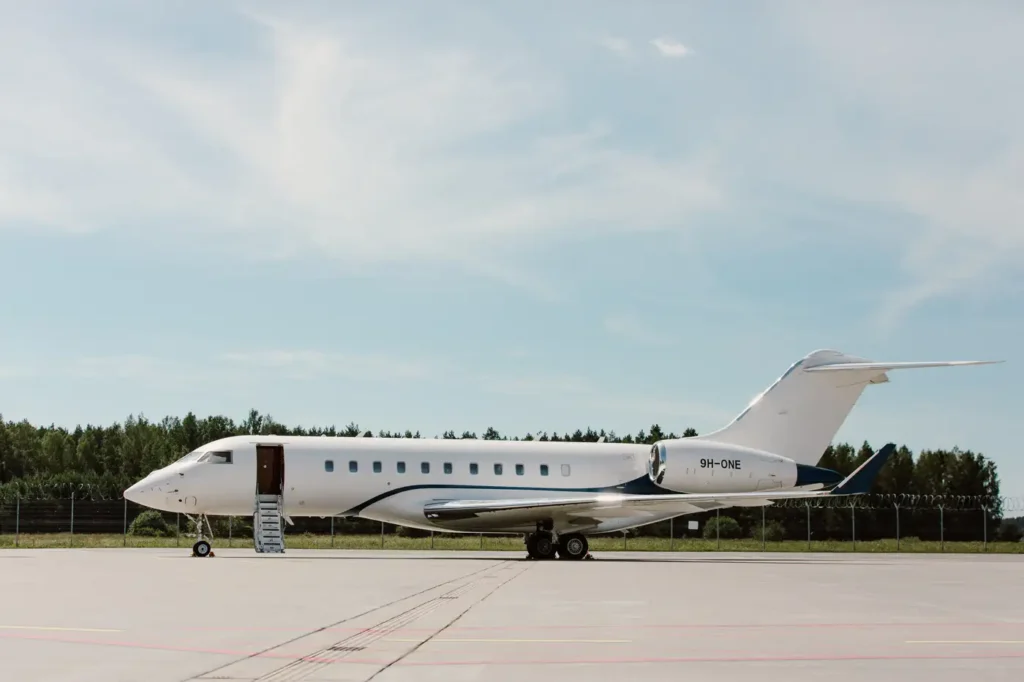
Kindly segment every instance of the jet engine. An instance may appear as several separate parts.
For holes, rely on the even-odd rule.
[[[661,440],[651,447],[646,473],[653,484],[673,492],[713,493],[766,490],[797,485],[798,467],[794,461],[771,453],[718,443],[685,439]]]

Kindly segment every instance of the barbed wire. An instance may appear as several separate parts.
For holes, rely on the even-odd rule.
[[[1005,515],[1024,511],[1024,498],[1006,496],[881,493],[853,496],[824,496],[805,499],[790,499],[774,500],[772,506],[776,508],[848,509],[852,507],[867,510],[895,509],[970,510],[999,512]],[[24,502],[66,502],[72,500],[85,502],[92,501],[123,501],[122,491],[112,491],[110,485],[95,485],[86,483],[31,484],[30,494],[22,495],[13,490],[7,490],[0,499],[0,503],[13,503],[19,499]]]
[[[974,510],[1006,513],[1011,512],[1024,511],[1024,498],[1004,496],[909,494],[898,493],[851,496],[825,496],[806,499],[793,499],[775,500],[773,506],[781,508],[847,509],[852,507],[865,510],[882,509]]]

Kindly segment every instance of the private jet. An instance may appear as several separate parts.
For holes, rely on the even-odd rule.
[[[777,500],[866,494],[895,445],[887,444],[847,477],[816,465],[867,386],[889,381],[888,372],[899,369],[989,364],[1002,361],[876,362],[832,350],[818,350],[797,361],[726,426],[705,435],[659,440],[655,444],[486,440],[240,435],[216,440],[147,475],[124,492],[124,498],[153,509],[182,513],[195,522],[197,538],[192,551],[197,558],[211,555],[209,516],[253,516],[254,550],[259,553],[284,553],[284,523],[293,524],[293,517],[360,517],[429,531],[523,535],[528,557],[535,559],[590,559],[588,536],[619,532],[679,516],[724,508],[766,506]]]

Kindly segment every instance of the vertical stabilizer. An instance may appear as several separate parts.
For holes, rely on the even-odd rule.
[[[915,362],[873,362],[832,350],[819,350],[808,355],[795,363],[767,389],[753,400],[732,422],[720,430],[694,438],[767,451],[790,458],[800,464],[813,465],[818,462],[867,386],[888,381],[887,371],[895,369],[977,364],[987,364],[993,361]]]

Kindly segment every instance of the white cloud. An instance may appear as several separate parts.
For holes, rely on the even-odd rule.
[[[652,419],[672,423],[666,429],[680,430],[698,422],[722,425],[739,413],[741,406],[732,411],[719,409],[706,404],[685,401],[629,391],[599,384],[590,379],[571,375],[483,375],[476,377],[479,388],[485,392],[531,399],[533,406],[545,405],[553,409],[564,409],[576,412],[585,411],[595,414],[595,419]]]
[[[405,381],[425,379],[434,376],[439,363],[419,362],[382,354],[350,354],[312,350],[270,350],[266,351],[250,351],[226,353],[219,358],[226,363],[228,368],[244,370],[255,368],[268,371],[290,379],[304,380],[342,377],[353,379],[378,381],[399,380]]]
[[[900,211],[916,220],[917,228],[897,234],[865,224],[856,229],[883,250],[901,254],[906,283],[891,293],[878,312],[877,320],[888,329],[916,307],[938,298],[983,290],[1000,291],[999,279],[1020,275],[1024,256],[1024,97],[1015,85],[1024,56],[1024,15],[1013,3],[991,6],[979,13],[969,4],[867,2],[851,7],[800,3],[775,5],[780,33],[794,45],[808,48],[808,79],[777,126],[763,120],[766,143],[761,149],[774,157],[776,173],[788,176],[806,191]]]
[[[679,42],[667,38],[659,37],[651,41],[651,44],[658,50],[660,54],[666,57],[675,58],[683,57],[692,53],[691,49]]]
[[[78,230],[130,230],[166,241],[170,235],[253,258],[325,257],[349,269],[371,269],[390,262],[441,264],[496,279],[550,300],[561,300],[557,284],[539,276],[518,249],[566,236],[646,229],[687,229],[699,212],[754,205],[742,192],[779,183],[818,201],[831,198],[903,212],[917,224],[896,232],[873,224],[847,225],[888,259],[901,256],[905,283],[880,307],[879,320],[891,325],[928,300],[988,287],[1024,264],[1024,97],[1015,86],[1024,56],[1024,14],[1011,2],[976,12],[971,6],[865,1],[852,8],[803,3],[772,4],[779,21],[755,32],[769,37],[754,46],[726,41],[733,28],[667,11],[644,30],[690,22],[705,40],[722,44],[707,59],[734,76],[690,81],[676,100],[663,82],[630,83],[629,98],[652,113],[635,129],[603,122],[622,113],[593,94],[600,86],[575,77],[573,56],[554,49],[630,49],[626,39],[593,27],[575,28],[584,46],[539,42],[527,50],[487,49],[491,34],[432,44],[432,32],[403,31],[387,21],[318,19],[241,15],[221,32],[216,48],[197,50],[168,31],[154,41],[127,21],[98,22],[83,14],[73,20],[31,2],[17,5],[15,20],[0,23],[0,226]],[[665,35],[650,41],[656,55],[684,58],[692,49]],[[594,25],[626,31],[630,23],[612,11],[594,17]],[[586,103],[593,125],[580,124],[576,96]],[[728,229],[755,230],[762,213],[745,225],[733,220]],[[761,48],[755,69],[746,50]],[[282,14],[300,10],[270,5]]]
[[[632,151],[608,128],[586,132],[554,123],[565,105],[564,83],[540,60],[422,43],[424,36],[388,34],[389,28],[331,22],[303,23],[276,17],[239,17],[231,44],[256,45],[242,52],[206,51],[201,59],[163,41],[147,41],[84,22],[62,24],[41,9],[26,8],[21,22],[0,29],[0,224],[66,229],[172,230],[258,258],[284,258],[311,253],[357,269],[395,261],[451,263],[551,297],[551,287],[508,256],[510,249],[568,232],[684,227],[688,214],[721,206],[725,198],[710,160],[698,154],[686,158]]]
[[[673,344],[673,339],[657,331],[658,326],[658,317],[646,321],[637,319],[630,315],[611,315],[604,318],[603,325],[606,331],[611,334],[639,344],[653,346],[666,346]]]
[[[629,43],[626,39],[618,37],[606,37],[600,41],[601,45],[610,50],[622,54],[627,53],[630,47]]]
[[[171,358],[136,353],[99,356],[86,356],[53,361],[39,362],[35,367],[34,376],[64,379],[83,380],[96,389],[101,384],[118,383],[129,386],[135,391],[170,391],[183,389],[196,390],[200,387],[206,389],[233,378],[221,367],[201,363],[185,362]]]

